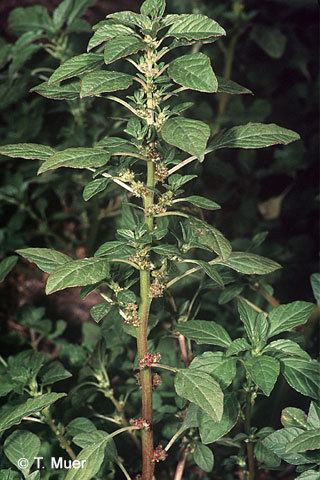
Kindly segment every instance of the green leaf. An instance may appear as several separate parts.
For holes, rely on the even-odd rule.
[[[181,254],[177,247],[174,245],[168,244],[164,244],[152,248],[153,251],[159,255],[168,256],[181,256]]]
[[[99,322],[108,314],[112,307],[112,305],[107,303],[101,303],[93,306],[90,310],[90,314],[94,320],[94,321],[98,323]]]
[[[56,29],[60,29],[66,21],[71,11],[73,3],[74,3],[73,0],[63,0],[55,9],[52,16],[53,22],[56,28]]]
[[[302,410],[298,408],[292,407],[288,407],[283,410],[282,409],[281,418],[281,422],[284,428],[290,427],[307,428],[307,417],[306,413]]]
[[[177,118],[171,118],[166,121],[162,127],[161,132],[163,139],[169,144],[179,148],[179,149],[197,157],[200,161],[204,159],[205,152],[208,140],[210,136],[210,129],[208,125],[200,121],[179,117]]]
[[[39,453],[41,445],[39,438],[33,433],[28,431],[22,430],[15,430],[10,436],[6,438],[3,449],[6,456],[10,461],[14,465],[26,475],[30,470],[30,469]],[[27,468],[21,468],[19,461],[22,457],[27,460],[26,465],[27,463]]]
[[[49,99],[60,100],[66,100],[71,101],[79,99],[80,93],[80,81],[72,81],[72,82],[60,85],[61,84],[56,84],[52,85],[47,82],[44,82],[31,89],[31,92],[34,92],[44,97]]]
[[[23,249],[17,250],[17,253],[29,261],[36,264],[39,269],[47,273],[51,273],[52,272],[59,267],[73,260],[72,258],[64,254],[54,250],[45,248],[27,248]]]
[[[116,137],[112,137],[106,136],[97,142],[96,146],[103,147],[101,148],[105,148],[112,154],[125,152],[123,153],[138,153],[138,149],[132,144],[127,140],[120,138]]]
[[[102,432],[99,441],[95,435],[96,442],[90,444],[81,451],[75,460],[83,461],[83,468],[77,469],[74,468],[69,470],[66,475],[65,480],[88,480],[94,477],[98,472],[101,466],[105,456],[105,453],[108,442],[108,435],[104,432]]]
[[[0,155],[8,156],[14,158],[32,159],[39,160],[46,160],[56,153],[54,149],[50,147],[45,145],[20,143],[21,144],[11,144],[3,146],[0,146]]]
[[[305,471],[300,475],[297,478],[296,476],[296,480],[319,480],[319,471],[312,470],[308,470],[306,471]]]
[[[287,44],[287,39],[281,32],[277,27],[270,26],[266,27],[262,25],[255,25],[252,29],[250,35],[251,39],[266,53],[272,58],[276,59],[280,59],[283,55]]]
[[[97,429],[93,422],[85,417],[78,417],[69,422],[69,423],[66,428],[69,435],[73,437],[77,435],[82,433],[87,434],[97,430]]]
[[[67,394],[61,393],[48,393],[41,396],[33,398],[29,398],[26,402],[22,403],[23,404],[2,407],[0,410],[0,433],[10,428],[14,425],[19,424],[25,416],[29,416],[37,412],[41,412],[45,408],[49,406]]]
[[[317,405],[313,402],[311,402],[307,418],[308,424],[311,428],[320,428],[320,406]]]
[[[0,480],[21,480],[21,477],[19,473],[10,469],[1,469],[0,472]]]
[[[273,309],[270,313],[269,318],[270,324],[269,337],[272,337],[286,331],[290,331],[295,327],[305,324],[308,320],[312,311],[315,305],[308,302],[301,301],[297,301],[289,304],[281,305]]]
[[[291,130],[286,129],[274,124],[248,123],[249,124],[234,127],[215,136],[209,146],[210,150],[213,151],[223,148],[235,148],[254,149],[263,148],[278,144],[285,145],[300,139],[300,135]]]
[[[121,291],[117,294],[117,299],[118,301],[123,303],[128,304],[136,303],[137,299],[136,300],[136,295],[130,290],[126,289]]]
[[[127,26],[116,23],[114,23],[111,21],[104,24],[104,25],[97,29],[92,37],[89,42],[87,49],[89,51],[103,43],[111,40],[119,36],[123,36],[134,35],[135,31]]]
[[[224,289],[220,294],[218,299],[218,303],[219,305],[223,305],[229,302],[239,296],[242,292],[245,286],[241,285],[233,285]]]
[[[311,275],[310,279],[313,292],[315,298],[318,304],[320,304],[320,273],[315,273]]]
[[[223,413],[223,393],[217,382],[209,375],[202,372],[198,372],[194,370],[187,369],[185,370],[179,370],[175,378],[175,388],[178,395],[194,403],[204,411],[215,421],[220,421]]]
[[[315,361],[309,361],[302,358],[293,357],[283,358],[282,360],[284,367],[283,375],[292,388],[306,396],[318,399],[319,397],[319,364]]]
[[[207,444],[213,443],[219,440],[228,433],[234,426],[237,422],[239,415],[240,411],[240,407],[235,395],[234,394],[226,393],[224,399],[223,415],[220,421],[217,422],[212,420],[213,419],[201,410],[198,415],[199,423],[199,431],[202,443]]]
[[[251,347],[248,342],[245,338],[238,338],[233,341],[230,345],[225,352],[227,356],[237,355],[242,352],[248,351]]]
[[[104,52],[104,60],[107,65],[112,63],[124,57],[127,57],[136,53],[146,48],[145,43],[140,39],[134,36],[130,35],[122,35],[111,40],[107,43]]]
[[[116,256],[116,258],[126,258],[131,255],[135,252],[134,248],[126,244],[125,242],[121,241],[110,241],[112,242],[107,242],[101,245],[95,253],[95,256],[100,256],[105,255],[112,256]]]
[[[132,27],[137,26],[141,28],[145,28],[145,23],[147,22],[149,26],[150,19],[145,17],[145,16],[139,14],[131,11],[119,11],[121,12],[117,12],[107,15],[107,17],[105,18],[113,20],[118,24],[121,24],[130,26]]]
[[[312,463],[312,461],[305,456],[299,453],[289,453],[286,451],[287,445],[297,437],[304,432],[302,429],[295,427],[289,427],[277,431],[266,437],[262,442],[265,446],[283,460],[292,465],[302,465],[306,463]]]
[[[179,332],[188,338],[190,338],[198,344],[203,344],[220,346],[226,348],[231,344],[231,339],[229,335],[225,329],[220,325],[212,321],[190,320],[189,322],[183,323],[178,324],[177,329]]]
[[[113,71],[96,71],[84,76],[81,81],[81,86],[80,97],[82,98],[92,96],[99,96],[104,93],[112,92],[129,88],[132,84],[133,80],[131,75]]]
[[[157,18],[162,17],[165,11],[166,5],[166,4],[165,0],[145,0],[141,6],[140,10],[142,15],[150,16],[153,19]]]
[[[63,365],[58,360],[53,362],[45,365],[41,370],[39,375],[43,386],[51,385],[55,383],[66,379],[71,377],[73,375],[69,371],[65,369]]]
[[[232,252],[228,259],[221,263],[226,266],[240,273],[247,274],[263,275],[271,273],[282,267],[279,264],[271,260],[261,256],[255,254],[244,252]]]
[[[206,247],[213,251],[223,259],[228,259],[231,253],[231,245],[230,243],[219,230],[213,227],[205,222],[193,217],[188,219],[188,223],[190,227],[193,231],[197,239],[197,243]]]
[[[86,202],[99,193],[103,192],[107,187],[110,181],[110,179],[106,178],[97,178],[90,182],[86,185],[83,191],[83,197]]]
[[[262,391],[266,396],[269,396],[274,387],[280,372],[280,366],[279,361],[271,357],[265,355],[261,355],[263,356],[252,357],[245,360],[245,367],[249,375],[253,381]]]
[[[227,357],[221,352],[204,352],[203,354],[196,356],[190,365],[190,368],[200,370],[209,374],[217,381],[218,381],[222,388],[227,388],[231,383],[236,375],[236,359],[234,358]]]
[[[67,21],[67,23],[69,26],[74,23],[77,19],[77,17],[80,17],[92,3],[92,0],[78,0],[73,2],[72,10],[68,16]]]
[[[246,300],[240,297],[238,301],[238,310],[240,318],[244,325],[245,331],[249,339],[253,346],[260,348],[264,345],[268,337],[268,330],[269,326],[268,323],[267,316],[264,312],[258,313],[248,304]]]
[[[188,202],[198,207],[209,210],[214,210],[219,209],[222,207],[215,202],[204,197],[194,195],[192,196],[186,197],[182,199],[181,200]]]
[[[230,95],[237,94],[253,94],[252,91],[244,87],[233,81],[222,78],[224,77],[217,76],[218,84],[218,88],[217,92],[219,93],[232,94]]]
[[[221,276],[216,269],[216,267],[204,261],[200,260],[196,260],[192,259],[193,262],[201,267],[201,269],[205,272],[207,276],[211,279],[218,285],[222,287],[224,287],[224,283],[222,278]]]
[[[193,454],[193,458],[195,462],[203,471],[207,472],[211,472],[213,468],[214,464],[214,457],[213,453],[210,448],[205,445],[201,443],[197,442],[196,447]]]
[[[69,148],[58,152],[51,156],[49,160],[46,161],[39,167],[38,174],[51,170],[63,167],[70,168],[77,168],[84,169],[104,166],[110,159],[110,154],[101,148],[95,148],[78,147],[74,148]]]
[[[18,258],[17,256],[11,256],[7,257],[0,262],[0,282],[4,281],[7,276],[15,266],[17,264]]]
[[[271,469],[279,467],[281,463],[281,459],[279,457],[263,444],[263,440],[259,439],[255,444],[254,453],[257,461],[265,467]]]
[[[48,85],[56,83],[75,77],[77,77],[90,72],[95,69],[103,63],[103,56],[98,54],[90,53],[86,53],[73,57],[66,61],[60,66],[56,69],[49,79],[48,81]]]
[[[295,357],[300,357],[310,361],[310,355],[302,349],[297,343],[292,341],[288,339],[280,339],[272,342],[263,349],[264,353],[268,353],[273,356],[280,359],[290,356]]]
[[[105,259],[97,258],[87,258],[85,259],[77,260],[69,262],[53,271],[48,278],[46,289],[46,293],[49,294],[71,287],[84,286],[96,283],[103,280],[108,276],[109,270],[109,264]]]
[[[225,31],[218,23],[211,19],[203,15],[197,14],[186,14],[184,15],[175,16],[173,23],[168,31],[165,36],[168,37],[174,37],[178,39],[195,40],[215,39],[218,37],[225,35]]]
[[[32,7],[22,8],[17,8],[11,11],[8,21],[9,29],[17,34],[20,34],[25,32],[29,32],[33,30],[41,30],[52,31],[53,27],[52,21],[48,14],[47,9],[43,6],[37,5]]]
[[[217,91],[218,87],[218,83],[210,62],[210,58],[206,55],[202,53],[194,53],[182,56],[172,61],[169,66],[168,73],[170,78],[180,85],[190,89],[202,92],[213,93]]]

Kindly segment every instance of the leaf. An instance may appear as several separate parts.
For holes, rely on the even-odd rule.
[[[85,259],[77,260],[69,262],[53,271],[49,276],[46,287],[46,293],[50,294],[70,287],[83,286],[94,284],[105,279],[108,275],[109,271],[109,264],[105,259],[97,258],[87,258]]]
[[[308,470],[306,471],[305,471],[300,475],[297,478],[296,476],[296,480],[319,480],[319,471],[312,470]]]
[[[264,312],[258,313],[248,304],[246,300],[240,297],[238,301],[238,310],[240,318],[244,325],[245,331],[252,345],[260,349],[265,344],[268,337],[268,330],[269,326],[267,316]]]
[[[61,393],[48,393],[38,397],[30,398],[25,402],[19,405],[13,405],[2,407],[0,410],[0,433],[10,428],[14,425],[19,424],[25,416],[29,416],[44,409],[66,395],[67,394]]]
[[[119,11],[121,12],[117,12],[107,15],[106,19],[111,19],[115,21],[117,24],[121,24],[130,26],[132,27],[137,26],[144,29],[146,21],[148,21],[148,26],[150,21],[149,19],[148,19],[144,16],[134,12],[130,11]]]
[[[219,134],[213,138],[209,146],[210,151],[214,151],[223,148],[235,148],[254,149],[263,148],[278,144],[285,145],[300,139],[300,135],[291,130],[286,129],[274,124],[248,123],[249,124],[234,127]]]
[[[222,287],[224,287],[224,283],[222,278],[221,276],[216,269],[216,267],[204,261],[191,259],[193,262],[201,267],[201,269],[205,272],[207,276],[211,279],[218,285]]]
[[[94,477],[98,472],[101,466],[105,456],[105,452],[108,441],[108,436],[105,432],[104,436],[102,433],[100,440],[94,443],[90,444],[81,451],[75,459],[81,462],[82,461],[83,468],[77,469],[74,468],[69,470],[66,475],[65,480],[88,480]]]
[[[97,429],[93,422],[85,417],[76,417],[76,418],[69,422],[69,423],[66,428],[69,435],[73,437],[77,435],[82,433],[87,434],[97,430]]]
[[[51,170],[63,167],[70,168],[77,168],[84,169],[104,166],[110,159],[110,154],[101,148],[95,148],[78,147],[74,148],[69,148],[58,152],[51,156],[49,160],[46,161],[39,167],[38,174]]]
[[[320,406],[317,405],[313,402],[311,402],[309,410],[307,419],[308,425],[312,428],[320,428]]]
[[[97,71],[88,74],[81,78],[81,86],[80,97],[82,98],[92,96],[98,96],[104,93],[127,89],[131,86],[133,81],[132,76],[127,74],[113,71]]]
[[[225,329],[220,325],[212,321],[192,320],[184,323],[179,323],[177,327],[178,331],[183,335],[194,340],[198,344],[203,344],[220,346],[226,348],[231,344],[231,339],[229,335]]]
[[[188,153],[197,157],[200,161],[204,159],[205,152],[210,133],[210,129],[208,125],[200,121],[179,117],[177,118],[171,118],[166,121],[162,127],[161,132],[163,139],[169,144],[179,148]]]
[[[51,20],[45,7],[38,5],[30,7],[24,8],[17,8],[11,11],[8,21],[9,29],[17,34],[19,34],[33,30],[41,30],[52,31],[53,27],[52,20]]]
[[[67,19],[67,23],[69,26],[74,23],[77,18],[81,16],[90,5],[91,7],[92,1],[93,0],[78,0],[73,2],[72,10],[71,11]]]
[[[73,0],[63,0],[55,9],[52,16],[53,22],[56,28],[60,29],[66,21],[71,11],[73,3]]]
[[[204,197],[194,195],[192,196],[186,197],[182,199],[181,200],[188,202],[200,208],[206,209],[209,210],[214,210],[219,209],[222,207],[215,202]]]
[[[210,448],[205,445],[201,443],[197,442],[195,450],[193,454],[193,458],[195,462],[203,471],[207,472],[211,472],[213,468],[214,464],[214,457],[213,453]]]
[[[200,370],[207,373],[213,377],[223,388],[227,388],[231,383],[236,375],[236,358],[225,357],[222,352],[204,352],[203,354],[196,356],[190,365],[190,368]]]
[[[264,348],[264,353],[269,353],[273,356],[280,359],[290,356],[295,357],[300,357],[310,361],[310,355],[302,349],[297,343],[292,341],[288,339],[280,339],[272,342]]]
[[[286,451],[287,445],[302,433],[305,432],[301,429],[296,427],[289,427],[274,432],[265,438],[262,442],[265,446],[283,460],[292,465],[302,465],[306,463],[312,463],[312,461],[305,456],[299,453],[289,453]]]
[[[188,221],[190,227],[193,231],[196,236],[198,244],[206,247],[213,251],[223,259],[228,259],[231,253],[232,248],[230,243],[219,230],[213,227],[205,222],[191,216]]]
[[[0,282],[4,281],[7,276],[15,266],[17,264],[18,258],[17,256],[11,256],[7,257],[0,262]]]
[[[200,436],[202,443],[207,444],[213,443],[219,440],[228,433],[234,426],[237,422],[239,415],[240,411],[240,407],[235,395],[234,394],[226,393],[224,399],[223,415],[220,421],[217,422],[212,420],[213,419],[201,410],[198,415],[199,423],[199,430]]]
[[[99,322],[108,314],[112,307],[112,304],[102,303],[101,304],[97,304],[93,306],[90,310],[90,314],[94,320],[94,321],[98,323]]]
[[[223,305],[229,302],[239,296],[242,292],[245,286],[241,285],[231,285],[223,290],[220,294],[218,299],[218,303],[219,305]]]
[[[110,241],[112,242],[107,242],[101,245],[95,253],[95,256],[100,256],[105,255],[112,256],[116,256],[116,258],[126,258],[134,253],[134,248],[126,244],[125,242],[121,241]]]
[[[247,371],[249,375],[253,381],[262,391],[266,396],[269,396],[274,387],[280,372],[280,366],[279,361],[271,357],[264,355],[252,357],[245,360],[244,364]]]
[[[218,84],[218,88],[217,92],[219,93],[232,94],[230,95],[237,94],[253,94],[252,91],[244,87],[233,81],[226,79],[222,78],[224,77],[217,76]]]
[[[283,374],[288,383],[292,388],[306,396],[318,399],[319,397],[319,364],[315,361],[310,361],[300,358],[296,358],[289,357],[282,359],[284,367]]]
[[[298,408],[292,407],[288,407],[283,410],[282,409],[281,418],[281,422],[284,427],[294,427],[303,428],[303,429],[307,428],[307,416],[304,411]]]
[[[65,62],[55,70],[48,80],[48,85],[56,83],[75,77],[77,77],[90,72],[95,69],[103,63],[103,56],[98,54],[90,53],[85,53],[73,57]]]
[[[46,160],[56,153],[54,149],[50,147],[45,145],[20,143],[21,144],[11,144],[3,146],[0,146],[0,155],[8,156],[14,158],[32,159],[39,160]]]
[[[227,349],[225,353],[228,356],[237,355],[242,352],[248,351],[251,348],[249,344],[245,338],[238,338],[233,341]]]
[[[63,365],[58,360],[53,362],[45,365],[41,370],[39,375],[43,386],[51,385],[55,383],[66,379],[71,377],[73,375],[69,371],[65,369]]]
[[[165,0],[145,0],[141,6],[140,10],[143,15],[149,16],[153,19],[157,18],[162,17],[165,11],[166,5],[166,4]]]
[[[73,260],[72,258],[64,254],[54,250],[46,248],[27,248],[23,249],[17,250],[17,253],[29,261],[36,264],[39,269],[47,273],[51,273],[52,272],[59,267]]]
[[[320,273],[315,273],[311,275],[310,279],[313,292],[315,298],[318,304],[320,304]]]
[[[270,26],[266,27],[261,25],[255,25],[252,29],[250,35],[251,39],[266,53],[272,58],[276,59],[280,59],[283,55],[286,48],[287,43],[287,39],[277,27]]]
[[[107,187],[110,181],[110,179],[106,178],[97,178],[90,182],[86,185],[83,191],[83,197],[86,202],[99,193],[103,192]]]
[[[38,437],[33,433],[28,431],[22,430],[16,430],[10,435],[6,439],[4,443],[3,449],[6,456],[10,461],[14,465],[20,470],[26,474],[30,471],[30,469],[34,462],[40,450],[41,443]],[[28,461],[26,463],[27,467],[25,468],[21,468],[19,461],[22,457]]]
[[[104,25],[97,29],[92,37],[89,42],[87,49],[89,51],[103,43],[119,36],[123,36],[134,35],[135,31],[127,26],[115,23],[111,21],[104,24]]]
[[[226,34],[225,30],[215,21],[203,15],[197,14],[186,14],[184,15],[175,16],[174,22],[168,31],[165,35],[167,37],[174,37],[178,39],[194,40],[215,39]]]
[[[60,100],[66,100],[71,101],[79,99],[80,93],[80,81],[73,81],[68,83],[60,85],[61,84],[56,84],[52,85],[47,82],[44,82],[31,89],[31,92],[34,92],[44,97],[49,99]]]
[[[261,256],[255,254],[244,252],[232,252],[228,259],[221,263],[226,266],[240,273],[247,274],[263,275],[271,273],[282,267],[279,264],[271,260]]]
[[[175,388],[178,395],[194,403],[204,411],[215,421],[220,421],[223,413],[223,393],[218,384],[211,376],[202,372],[192,371],[189,369],[184,370],[179,370],[175,378]]]
[[[111,137],[107,136],[98,141],[96,145],[100,147],[105,148],[112,154],[117,153],[138,153],[138,151],[136,147],[128,141],[128,140],[116,137]]]
[[[107,65],[112,63],[124,57],[127,57],[140,51],[146,48],[146,44],[140,39],[134,36],[130,35],[123,35],[115,38],[109,41],[106,45],[104,52],[104,60]]]
[[[314,308],[314,304],[307,302],[300,301],[296,301],[288,304],[278,306],[271,311],[269,316],[270,328],[269,333],[269,337],[272,337],[286,331],[290,331],[295,327],[305,324],[308,320],[312,311]]]
[[[210,62],[210,58],[206,55],[202,53],[194,53],[182,56],[172,61],[169,66],[168,73],[170,78],[180,85],[190,89],[202,92],[213,93],[217,91],[218,87],[218,83]]]
[[[168,256],[181,256],[181,254],[177,247],[174,245],[168,244],[164,244],[162,245],[156,246],[152,248],[153,251],[159,255]]]
[[[255,443],[254,453],[257,461],[267,468],[275,468],[279,467],[281,463],[281,459],[274,453],[268,448],[264,445],[262,439],[260,439]]]

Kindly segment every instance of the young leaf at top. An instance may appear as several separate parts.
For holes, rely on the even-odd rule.
[[[196,14],[185,14],[183,15],[175,16],[174,22],[166,34],[165,37],[174,37],[178,39],[195,40],[202,40],[213,39],[213,42],[218,37],[225,35],[225,31],[218,23],[204,15]]]
[[[282,267],[279,264],[271,260],[264,257],[259,256],[255,254],[244,252],[232,252],[229,258],[221,263],[226,266],[240,273],[246,274],[263,275],[271,273]]]
[[[274,124],[249,123],[245,125],[234,127],[221,133],[214,137],[210,143],[209,147],[211,151],[223,148],[235,148],[254,149],[263,148],[279,144],[286,145],[292,142],[299,140],[300,136],[295,132]]]
[[[46,293],[49,294],[71,287],[84,286],[94,284],[106,278],[109,272],[109,264],[105,259],[97,258],[89,258],[72,261],[58,268],[51,273],[47,282],[46,289]]]
[[[179,370],[175,378],[175,388],[178,395],[194,403],[210,416],[211,419],[215,421],[220,421],[223,413],[223,393],[218,383],[209,375],[200,371],[186,369],[184,370]]]
[[[8,156],[14,158],[32,159],[39,160],[46,160],[56,153],[54,149],[50,147],[45,145],[20,143],[21,144],[9,144],[4,146],[0,146],[0,155]]]
[[[199,344],[215,345],[220,346],[227,348],[231,343],[231,339],[229,335],[225,329],[217,323],[211,321],[193,320],[187,321],[189,322],[182,323],[177,326],[177,330],[188,338],[189,338],[195,341]]]
[[[51,273],[52,272],[59,267],[73,260],[72,258],[60,252],[51,249],[43,248],[27,248],[23,249],[17,250],[17,253],[27,260],[36,264],[38,268],[47,273]]]
[[[127,89],[131,86],[133,81],[132,76],[127,74],[113,71],[97,71],[88,74],[82,77],[81,82],[80,98],[92,96],[98,96],[104,93]]]
[[[91,71],[96,69],[99,66],[103,64],[103,56],[98,54],[90,53],[85,53],[74,57],[66,61],[60,66],[56,69],[49,79],[48,81],[48,85],[56,83],[91,72]]]
[[[162,127],[161,134],[164,140],[169,144],[179,148],[183,151],[195,156],[201,161],[204,159],[205,152],[208,140],[210,136],[210,129],[208,125],[203,122],[180,117],[176,118],[171,118],[166,121]]]
[[[69,148],[65,150],[57,152],[41,165],[38,171],[38,174],[61,167],[72,168],[77,168],[84,169],[94,167],[100,167],[106,164],[110,158],[110,154],[106,151],[100,148],[94,148],[78,147],[76,148]]]
[[[290,331],[295,327],[305,324],[308,320],[314,307],[312,303],[300,301],[297,301],[292,303],[278,306],[271,311],[269,316],[270,326],[269,333],[269,337],[272,337],[286,331]]]
[[[218,82],[211,66],[210,58],[202,53],[195,53],[182,56],[172,61],[169,66],[168,73],[169,77],[179,84],[187,88],[198,91],[210,93],[216,92],[218,88]]]
[[[137,37],[128,35],[122,35],[111,40],[107,42],[104,52],[104,60],[107,65],[112,63],[124,57],[127,57],[138,52],[139,51],[145,49],[146,47],[145,43]]]

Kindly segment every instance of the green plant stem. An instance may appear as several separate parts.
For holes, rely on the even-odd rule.
[[[70,445],[69,441],[65,438],[63,430],[58,427],[57,426],[54,420],[51,415],[49,408],[48,408],[43,411],[43,417],[45,421],[52,431],[56,437],[62,449],[64,449],[68,454],[71,459],[74,460],[76,459],[76,455]]]
[[[150,368],[146,368],[140,371],[140,378],[142,397],[142,417],[149,422],[151,426],[150,430],[144,430],[142,433],[142,480],[152,480],[154,468],[153,459],[153,442],[152,419],[152,373]],[[145,358],[148,353],[148,329],[149,315],[151,302],[149,294],[150,284],[151,278],[150,271],[146,270],[140,270],[140,306],[139,310],[140,324],[138,328],[137,343],[138,356],[139,360]],[[149,189],[148,193],[144,198],[144,205],[145,209],[153,205],[154,199],[153,190],[155,182],[154,165],[150,160],[147,164],[147,186]],[[153,216],[149,215],[145,215],[145,223],[149,231],[152,232],[154,223]]]
[[[248,437],[246,445],[247,453],[248,478],[248,480],[255,480],[255,471],[254,450],[254,445],[250,438],[251,432],[251,428],[252,406],[253,406],[252,401],[252,395],[250,390],[246,395],[245,416],[245,427],[246,433]]]

